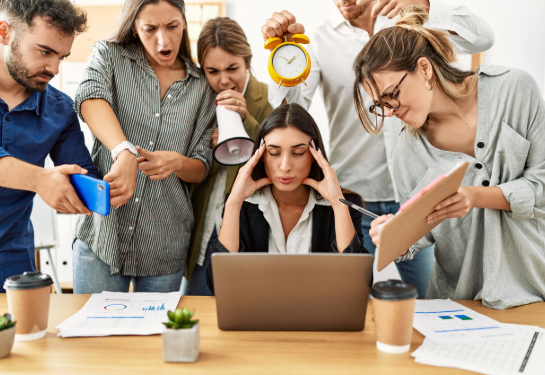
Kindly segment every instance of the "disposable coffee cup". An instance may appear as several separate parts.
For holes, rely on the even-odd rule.
[[[30,341],[45,337],[47,328],[52,280],[50,276],[39,272],[25,272],[24,274],[10,277],[5,281],[4,286],[7,295],[8,309],[9,313],[17,320],[15,336],[15,341]]]
[[[372,303],[374,310],[374,318],[376,329],[376,344],[378,349],[383,352],[396,354],[408,352],[410,347],[413,329],[412,325],[413,321],[416,299],[418,295],[416,288],[412,285],[399,280],[389,280],[374,284],[371,290],[372,299]]]

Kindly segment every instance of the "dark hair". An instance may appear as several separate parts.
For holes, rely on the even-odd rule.
[[[357,114],[365,129],[370,133],[378,133],[383,125],[384,117],[380,126],[375,125],[368,112],[362,92],[362,86],[365,80],[375,93],[379,93],[377,85],[371,73],[387,70],[396,71],[408,71],[420,58],[425,57],[430,61],[435,75],[435,82],[438,88],[454,101],[463,100],[470,96],[477,84],[476,78],[460,89],[459,85],[464,83],[467,77],[477,77],[476,71],[465,71],[458,69],[451,64],[457,60],[452,45],[445,32],[423,27],[429,15],[420,7],[412,5],[403,8],[394,26],[382,30],[373,36],[358,55],[353,66],[356,77],[353,88],[353,92]],[[379,105],[383,107],[382,97],[378,97]],[[426,125],[419,131],[425,131]]]
[[[87,16],[85,11],[75,6],[68,0],[0,0],[0,12],[6,12],[13,26],[17,28],[21,23],[30,28],[32,28],[35,17],[42,17],[48,25],[59,31],[62,36],[70,36],[80,34],[87,30]]]
[[[118,27],[110,41],[115,43],[128,45],[141,43],[139,38],[135,37],[132,30],[136,19],[143,8],[148,5],[154,4],[158,4],[163,1],[168,3],[179,10],[183,15],[184,28],[178,56],[183,58],[184,62],[194,69],[196,68],[192,60],[191,54],[190,43],[187,28],[187,23],[185,15],[185,4],[184,0],[125,0],[123,11]]]
[[[219,47],[228,53],[237,56],[243,57],[246,63],[247,68],[250,68],[252,54],[250,46],[243,30],[237,22],[227,17],[219,17],[205,22],[198,39],[197,45],[198,63],[202,66],[208,53],[211,48]]]
[[[273,130],[291,127],[295,128],[307,135],[311,137],[318,149],[322,151],[323,156],[327,161],[327,157],[319,129],[312,117],[304,108],[297,104],[285,104],[278,107],[267,116],[260,127],[254,144],[253,153],[255,153],[259,146],[262,139]],[[260,160],[252,172],[252,178],[256,181],[262,178],[268,177],[265,170],[264,160]],[[322,169],[316,162],[313,162],[308,178],[311,178],[317,181],[323,180],[324,176]],[[317,198],[321,198],[318,194]]]

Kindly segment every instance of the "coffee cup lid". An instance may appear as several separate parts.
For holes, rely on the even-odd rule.
[[[35,289],[45,287],[53,284],[52,278],[48,275],[40,272],[26,272],[21,275],[12,276],[5,281],[4,285],[4,289],[17,290]]]
[[[410,299],[417,298],[418,294],[416,287],[410,284],[404,282],[400,280],[387,280],[389,281],[379,282],[374,284],[371,290],[371,295],[375,298],[382,300],[394,301]]]

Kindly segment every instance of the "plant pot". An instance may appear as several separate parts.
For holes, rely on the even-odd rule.
[[[163,358],[165,362],[195,362],[199,354],[200,347],[199,338],[199,322],[189,329],[180,329],[178,330],[165,328],[162,334],[163,348]]]
[[[11,352],[13,346],[15,334],[15,326],[12,327],[1,331],[0,332],[0,359],[9,356]]]

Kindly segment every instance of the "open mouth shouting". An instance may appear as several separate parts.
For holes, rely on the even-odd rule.
[[[171,59],[173,55],[172,50],[168,49],[162,49],[159,53],[161,57],[165,60],[169,60]]]

